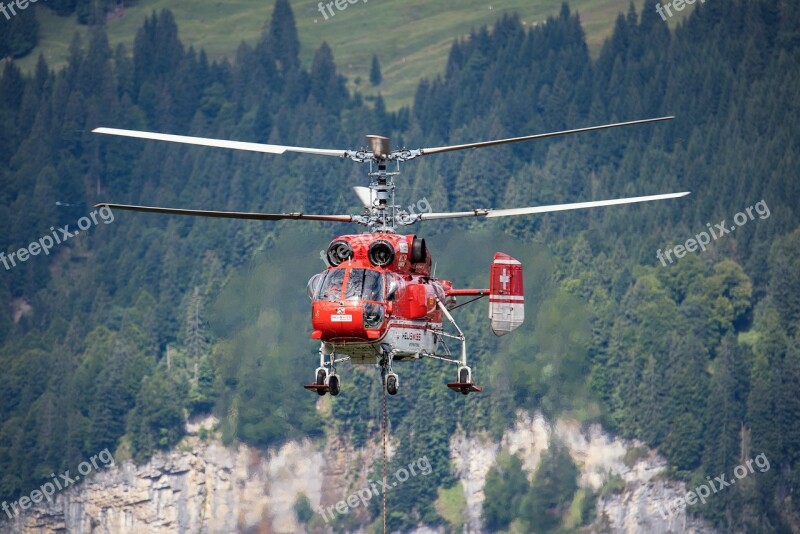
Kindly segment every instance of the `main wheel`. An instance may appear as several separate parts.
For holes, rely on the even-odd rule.
[[[459,382],[463,384],[464,383],[470,383],[470,378],[468,369],[464,367],[459,369]],[[461,387],[460,392],[464,395],[469,395],[469,387]]]
[[[462,367],[459,371],[459,382],[464,383],[468,383],[470,382],[470,378],[468,369],[466,367]]]
[[[340,391],[340,384],[339,379],[337,375],[331,375],[328,380],[328,386],[331,396],[337,396]]]
[[[398,381],[396,375],[389,375],[386,380],[386,386],[387,392],[391,395],[396,395],[398,391]]]
[[[325,371],[321,369],[317,371],[316,381],[316,385],[320,386],[325,384]],[[323,396],[325,395],[326,391],[324,388],[319,388],[315,390],[317,391],[318,395]]]

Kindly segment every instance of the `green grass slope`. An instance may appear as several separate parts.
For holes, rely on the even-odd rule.
[[[357,89],[367,96],[382,93],[389,108],[394,109],[410,102],[419,79],[434,76],[443,71],[451,43],[455,37],[467,35],[471,29],[491,24],[504,13],[518,13],[527,26],[537,24],[558,13],[563,0],[463,0],[453,1],[409,0],[363,0],[353,4],[346,3],[346,8],[325,19],[318,9],[319,1],[297,0],[292,2],[302,46],[302,58],[308,65],[314,51],[325,40],[332,47],[339,70],[348,78],[351,91]],[[177,3],[166,0],[142,0],[108,18],[107,29],[112,45],[122,42],[130,47],[146,15],[167,8],[173,10],[183,44],[205,49],[211,58],[231,57],[241,41],[256,42],[266,21],[270,18],[274,2],[261,0],[195,0]],[[77,25],[75,17],[64,18],[56,16],[49,9],[37,9],[40,26],[40,46],[19,62],[24,70],[32,70],[40,51],[51,66],[63,66],[75,30],[86,33],[86,27]],[[579,12],[592,52],[596,54],[605,37],[610,34],[618,13],[627,11],[630,0],[571,0],[571,9]],[[380,87],[369,85],[369,67],[373,52],[379,56],[384,79]]]

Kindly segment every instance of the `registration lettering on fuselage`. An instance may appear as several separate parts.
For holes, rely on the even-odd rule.
[[[335,315],[331,315],[331,322],[352,322],[353,318],[352,315],[342,314],[337,314]]]
[[[422,341],[422,333],[419,331],[409,331],[407,330],[402,332],[401,339],[411,341]]]

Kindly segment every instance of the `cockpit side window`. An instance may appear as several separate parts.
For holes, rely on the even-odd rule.
[[[403,279],[398,275],[394,273],[387,273],[386,277],[387,279],[387,289],[386,296],[387,300],[392,300],[395,296],[396,292],[402,287],[403,283]]]

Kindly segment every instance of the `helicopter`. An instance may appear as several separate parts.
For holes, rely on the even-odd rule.
[[[489,219],[671,199],[689,195],[684,192],[554,205],[502,209],[478,208],[468,211],[410,213],[396,204],[394,178],[400,174],[400,164],[427,155],[563,136],[586,132],[672,120],[672,115],[519,137],[421,149],[392,149],[390,138],[378,135],[367,135],[368,147],[357,150],[321,149],[256,143],[102,127],[93,129],[93,133],[274,154],[297,153],[343,158],[368,165],[369,187],[359,186],[353,188],[364,208],[361,215],[239,212],[168,208],[99,202],[95,207],[163,214],[257,220],[300,220],[352,223],[368,228],[364,233],[337,236],[331,241],[324,255],[328,268],[310,278],[306,291],[311,301],[311,339],[319,341],[319,363],[312,383],[304,386],[322,396],[328,393],[336,397],[342,389],[336,364],[343,363],[380,366],[383,386],[391,396],[399,391],[399,378],[393,369],[393,362],[431,358],[457,365],[456,381],[447,383],[448,388],[465,395],[483,390],[474,381],[468,362],[466,337],[452,315],[458,297],[473,297],[467,304],[488,296],[490,326],[496,336],[507,335],[524,322],[523,266],[518,260],[502,252],[495,253],[489,269],[489,288],[455,288],[449,280],[436,278],[432,270],[432,257],[424,239],[414,234],[399,234],[396,229],[423,221],[472,217]],[[447,346],[447,339],[459,344],[458,355],[452,354]]]

